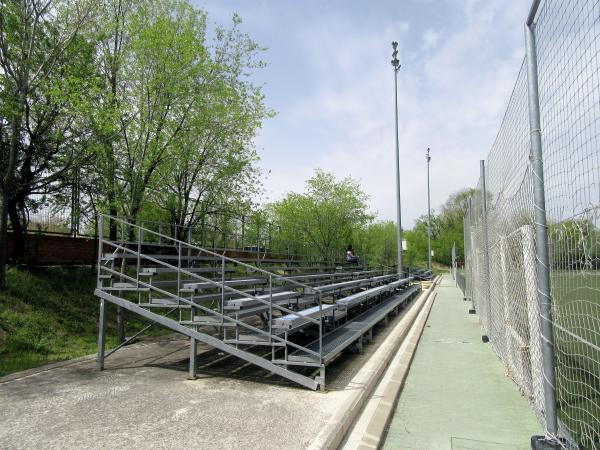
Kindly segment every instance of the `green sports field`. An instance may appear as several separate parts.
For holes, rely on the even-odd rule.
[[[600,271],[554,271],[551,277],[553,300],[554,341],[555,345],[557,398],[559,411],[559,417],[572,435],[584,448],[600,448]]]

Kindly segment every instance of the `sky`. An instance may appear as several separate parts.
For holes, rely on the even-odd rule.
[[[401,67],[398,77],[399,135],[402,217],[402,227],[411,228],[416,218],[427,213],[426,148],[431,148],[431,206],[438,211],[450,194],[477,184],[480,160],[485,158],[497,133],[524,55],[524,22],[530,7],[530,0],[329,0],[193,0],[208,13],[209,23],[228,24],[234,12],[242,17],[242,29],[267,51],[262,55],[268,66],[253,75],[254,82],[263,85],[267,105],[278,114],[265,122],[255,142],[264,174],[264,201],[276,201],[290,191],[303,192],[307,181],[318,167],[341,178],[349,176],[359,180],[368,196],[371,210],[380,220],[396,220],[395,184],[394,75],[391,63],[391,41],[398,41]]]

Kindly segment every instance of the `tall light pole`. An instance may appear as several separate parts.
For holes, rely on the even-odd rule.
[[[394,41],[392,44],[393,50],[391,63],[394,69],[395,102],[395,133],[396,155],[396,183],[397,205],[397,237],[398,251],[397,249],[398,273],[399,277],[403,278],[403,258],[402,239],[401,216],[400,180],[400,172],[399,147],[398,124],[398,110],[397,87],[397,74],[399,71],[401,66],[397,57],[397,47],[398,43]]]
[[[428,213],[428,270],[431,271],[432,269],[432,257],[431,236],[431,220],[430,197],[430,159],[431,161],[430,152],[430,148],[427,148],[426,160],[427,162],[427,191]]]

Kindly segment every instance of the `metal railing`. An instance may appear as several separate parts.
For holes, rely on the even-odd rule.
[[[127,222],[119,218],[101,215],[99,219],[99,260],[97,276],[97,289],[101,291],[119,292],[121,296],[128,290],[121,284],[116,286],[112,279],[118,279],[120,283],[130,283],[137,294],[137,304],[142,304],[142,297],[140,289],[146,289],[149,300],[156,293],[173,300],[179,310],[178,322],[193,323],[195,311],[201,311],[206,315],[219,319],[221,324],[228,324],[245,329],[266,338],[268,343],[287,346],[303,351],[314,356],[315,362],[302,362],[284,361],[285,365],[297,365],[323,367],[323,307],[322,294],[319,288],[274,273],[257,266],[249,264],[174,238]],[[275,332],[272,327],[273,312],[278,311],[284,314],[293,314],[297,312],[273,301],[273,290],[276,285],[288,285],[302,291],[302,295],[312,295],[319,308],[318,317],[305,317],[306,321],[318,327],[319,351],[315,352],[288,339]],[[224,310],[226,293],[249,299],[267,308],[268,329],[262,329],[244,321],[234,314],[229,314]],[[225,278],[225,269],[227,262],[261,275],[267,280],[268,299],[236,288],[228,285]],[[218,310],[208,307],[196,300],[194,292],[182,292],[182,275],[194,281],[205,283],[211,287],[219,290],[221,295]],[[142,280],[144,268],[148,263],[160,268],[172,270],[177,276],[175,292],[155,285],[150,281]],[[210,258],[221,268],[219,281],[198,274],[189,266],[190,262],[201,257]],[[143,247],[148,241],[144,238],[150,235],[176,249],[176,255],[151,255],[143,252]],[[105,238],[103,222],[110,218],[121,226],[121,241],[112,241]],[[190,321],[183,320],[181,306],[190,307]],[[107,274],[112,278],[109,285],[103,285]],[[117,262],[121,262],[121,269],[117,268]],[[188,267],[184,263],[184,259],[188,261]],[[177,262],[170,263],[166,260],[172,260]]]

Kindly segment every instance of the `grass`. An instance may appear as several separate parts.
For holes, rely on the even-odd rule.
[[[583,448],[595,448],[600,442],[600,349],[600,273],[593,271],[584,272],[572,271],[552,272],[552,284],[554,308],[555,312],[554,321],[569,332],[554,328],[558,409],[559,417]]]
[[[69,359],[92,353],[97,350],[98,316],[98,299],[93,295],[96,279],[88,267],[68,267],[16,268],[12,267],[7,271],[7,289],[0,292],[0,376],[45,364]],[[107,348],[113,347],[117,344],[115,321],[115,306],[108,305]],[[147,324],[146,323],[126,313],[126,331],[129,336]],[[152,327],[151,333],[160,333],[163,331]]]
[[[435,275],[440,275],[445,274],[450,272],[450,267],[439,263],[433,262],[432,265],[432,270]]]

